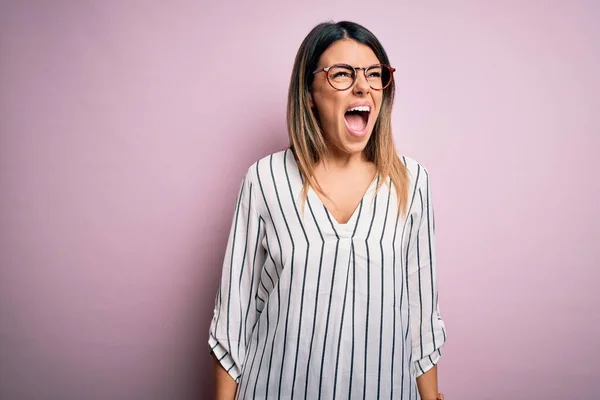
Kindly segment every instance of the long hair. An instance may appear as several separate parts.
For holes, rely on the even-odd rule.
[[[331,22],[322,23],[313,28],[301,44],[296,56],[289,86],[287,110],[287,124],[291,149],[296,159],[303,180],[302,201],[306,199],[309,185],[322,192],[321,188],[314,176],[314,170],[317,164],[328,156],[328,148],[317,116],[310,105],[310,91],[314,77],[313,72],[317,67],[320,57],[334,42],[344,39],[350,39],[370,47],[381,63],[389,65],[389,59],[379,40],[366,28],[356,23],[345,21],[335,23]],[[383,92],[381,109],[371,136],[364,150],[364,155],[367,160],[374,163],[381,178],[389,177],[397,195],[399,212],[405,213],[408,199],[408,173],[396,150],[391,129],[391,114],[395,91],[395,82],[393,81]],[[386,179],[379,179],[379,185],[383,184]]]

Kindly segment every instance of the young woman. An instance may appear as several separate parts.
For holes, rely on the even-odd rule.
[[[439,399],[436,367],[447,335],[438,308],[433,212],[427,171],[414,160],[396,155],[391,128],[391,113],[394,96],[394,71],[380,42],[369,30],[353,22],[321,23],[311,31],[300,46],[293,69],[288,98],[288,127],[291,148],[263,158],[250,167],[241,185],[210,330],[209,344],[215,360],[217,399],[336,399]]]

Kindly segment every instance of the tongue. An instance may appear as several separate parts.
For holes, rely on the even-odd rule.
[[[346,115],[345,113],[345,118],[349,127],[353,130],[357,131],[361,131],[364,129],[366,125],[365,121],[361,115],[357,113],[347,113]]]

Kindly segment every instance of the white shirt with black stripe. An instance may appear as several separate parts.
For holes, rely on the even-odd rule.
[[[301,201],[302,179],[292,152],[288,149],[263,158],[250,167],[241,185],[227,247],[213,319],[210,326],[209,345],[221,364],[238,383],[236,399],[331,399],[335,398],[368,399],[420,399],[415,378],[430,369],[438,362],[446,336],[444,323],[439,312],[436,277],[435,226],[427,171],[413,159],[402,157],[410,176],[408,207],[406,215],[397,213],[397,198],[388,178],[376,191],[379,177],[373,181],[348,222],[342,225],[332,217],[313,189],[309,189],[304,208]]]

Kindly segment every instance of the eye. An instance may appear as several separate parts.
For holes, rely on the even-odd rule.
[[[379,66],[373,66],[366,70],[367,74],[367,78],[370,79],[381,79],[382,77],[382,68]]]
[[[344,82],[353,80],[354,72],[351,67],[344,65],[337,65],[332,67],[329,71],[329,78],[333,80],[344,81]]]
[[[342,78],[351,77],[351,75],[349,72],[345,71],[341,71],[337,70],[339,71],[335,71],[332,76],[334,78]]]

